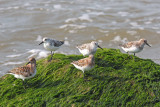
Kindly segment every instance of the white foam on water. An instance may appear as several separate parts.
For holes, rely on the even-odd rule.
[[[62,9],[62,6],[58,4],[54,5],[53,4],[54,9],[58,9],[56,10]]]
[[[45,9],[43,8],[39,8],[40,11],[41,9],[41,11]]]
[[[79,19],[75,18],[70,18],[65,20],[66,23],[73,22],[77,21]]]
[[[1,11],[9,10],[18,9],[21,7],[17,6],[12,7],[2,8],[0,8]]]
[[[106,36],[106,37],[110,35],[108,34],[103,35]]]
[[[69,26],[69,25],[66,24],[61,26],[58,28],[63,29]]]
[[[121,11],[117,13],[122,16],[123,16],[123,17],[128,15],[130,13],[126,12],[121,12]]]
[[[42,36],[40,35],[38,35],[36,40],[35,41],[41,42],[42,40]]]
[[[128,34],[133,35],[137,34],[137,31],[127,31]]]
[[[68,40],[68,37],[63,38],[66,40]]]
[[[15,7],[8,7],[5,9],[9,10],[12,9],[10,10],[15,9],[19,9],[21,7],[17,6],[13,6]]]
[[[115,42],[120,41],[121,41],[121,37],[119,36],[115,36],[117,37],[114,37],[113,41],[117,41]]]
[[[25,63],[24,61],[18,62],[19,61],[15,62],[8,62],[3,64],[4,66],[9,65],[17,65]]]
[[[18,52],[18,50],[17,49],[13,49],[13,52]]]
[[[152,29],[156,29],[155,30],[159,29],[159,27],[152,27]]]
[[[32,5],[28,2],[29,3],[25,3],[24,6],[28,6]]]
[[[73,30],[69,30],[69,33],[77,33],[77,31]]]
[[[41,50],[39,49],[33,49],[31,50],[30,50],[26,53],[31,53],[30,57],[29,55],[28,58],[37,56],[40,51],[41,53]]]
[[[32,49],[28,51],[26,52],[28,53],[37,53],[41,51],[40,49]]]
[[[66,24],[61,26],[58,28],[63,29],[69,27],[76,29],[82,29],[86,27],[87,26],[82,25],[70,24]]]
[[[44,57],[47,57],[49,52],[50,51],[47,51],[39,49],[32,49],[30,50],[26,53],[30,53],[32,55],[28,56],[28,58],[32,57],[36,57],[37,55],[37,59]]]
[[[14,55],[9,55],[5,57],[11,58],[18,57],[22,55],[23,54],[18,54]]]
[[[127,40],[127,38],[120,39],[122,38],[118,35],[119,36],[115,36],[113,40],[110,41],[116,42],[120,42],[125,43]]]
[[[102,40],[98,40],[99,44],[100,43],[104,42]]]
[[[137,22],[130,22],[130,26],[131,24],[134,28],[135,27],[139,26]]]
[[[160,31],[157,31],[158,34],[160,34]]]
[[[139,34],[138,36],[134,36],[138,41],[140,38]]]
[[[108,33],[110,31],[102,30],[100,29],[99,31],[103,33]]]
[[[15,6],[15,7],[12,8],[14,9],[19,9],[20,7],[19,6]]]
[[[131,21],[130,19],[125,19],[125,23],[127,23]]]
[[[142,26],[138,27],[138,29],[143,30],[144,30],[144,27],[140,27]]]
[[[144,22],[144,24],[151,24],[153,22],[149,21],[148,22]]]
[[[114,25],[118,23],[115,21],[110,22]]]
[[[92,40],[96,40],[95,36],[92,35],[91,38]]]
[[[83,21],[87,21],[92,22],[93,21],[88,14],[84,14],[81,16],[77,18]]]
[[[68,46],[70,46],[70,45],[69,41],[65,41],[64,44]]]
[[[43,58],[47,57],[49,52],[46,51],[42,51],[38,53],[38,55],[37,59],[42,58]]]
[[[93,15],[100,16],[101,15],[105,15],[105,13],[103,12],[91,12],[88,14]]]
[[[84,14],[81,16],[77,18],[70,18],[65,20],[66,23],[72,22],[76,22],[77,20],[86,21],[92,22],[93,21],[90,17],[89,14],[99,14],[97,13],[90,13],[88,14]]]
[[[104,10],[108,10],[113,9],[111,7],[108,7],[104,8]]]

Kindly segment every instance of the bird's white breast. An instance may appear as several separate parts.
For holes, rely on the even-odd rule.
[[[89,53],[90,53],[88,49],[80,49],[78,48],[81,54],[82,52],[83,56],[89,55]]]
[[[73,64],[76,68],[84,72],[83,73],[85,72],[83,71],[87,71],[91,69],[93,67],[91,66],[86,65],[88,66],[79,66],[75,64]]]
[[[58,49],[60,47],[55,47],[54,45],[50,45],[50,43],[44,43],[44,48],[49,51],[54,51]]]
[[[138,48],[140,47],[133,46],[129,48],[126,48],[122,47],[122,48],[125,52],[136,53],[140,52],[142,49]]]

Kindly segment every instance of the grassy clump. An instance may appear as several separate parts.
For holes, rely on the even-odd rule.
[[[99,106],[103,107],[112,106],[126,106],[130,107],[143,106],[152,106],[158,107],[160,104],[160,65],[156,64],[152,61],[148,59],[141,59],[135,56],[135,61],[126,54],[121,53],[119,50],[113,49],[106,49],[102,50],[98,50],[95,56],[95,60],[96,64],[94,69],[85,72],[88,81],[83,81],[83,73],[70,64],[74,60],[78,60],[84,57],[81,55],[71,55],[55,54],[52,62],[48,63],[47,58],[37,61],[37,73],[35,77],[26,81],[30,86],[25,90],[23,89],[22,80],[14,78],[12,75],[7,75],[3,76],[0,80],[0,105],[3,106],[29,107],[30,106],[41,107],[39,106],[45,107],[45,106],[49,107],[58,106],[65,107],[70,106],[74,107],[81,106]]]

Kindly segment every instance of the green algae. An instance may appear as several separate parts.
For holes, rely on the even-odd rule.
[[[101,50],[99,49],[95,55],[95,60],[96,64],[94,69],[85,72],[88,81],[83,81],[83,73],[70,64],[72,61],[77,60],[84,57],[81,55],[71,55],[55,54],[53,57],[53,61],[48,63],[47,61],[50,57],[43,59],[37,61],[37,73],[35,77],[31,79],[27,80],[29,86],[25,91],[23,87],[22,80],[14,78],[12,75],[6,75],[0,78],[0,106],[4,107],[8,106],[24,107],[42,107],[52,107],[57,106],[66,107],[70,106],[75,107],[84,107],[82,106],[91,107],[89,106],[95,107],[99,106],[102,107],[113,106],[117,107],[122,106],[132,107],[143,106],[153,106],[157,107],[160,106],[160,65],[156,64],[152,61],[148,59],[141,59],[135,56],[135,60],[130,57],[126,54],[121,53],[120,50],[112,49],[105,49]]]

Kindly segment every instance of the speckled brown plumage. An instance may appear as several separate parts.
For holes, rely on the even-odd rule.
[[[141,47],[141,45],[146,44],[148,45],[147,40],[143,39],[138,40],[140,41],[133,41],[126,43],[122,45],[120,45],[121,47],[128,48],[133,47],[131,46]],[[149,44],[149,46],[150,46],[150,45]]]
[[[81,59],[77,61],[72,62],[72,64],[75,64],[81,67],[84,66],[94,66],[95,62],[94,60],[94,56],[92,55],[89,56],[89,57],[82,59]]]
[[[31,76],[34,72],[36,68],[36,62],[35,58],[30,58],[29,61],[30,63],[21,67],[19,67],[15,68],[8,72],[8,73],[12,74],[21,75],[25,77],[27,77]]]

